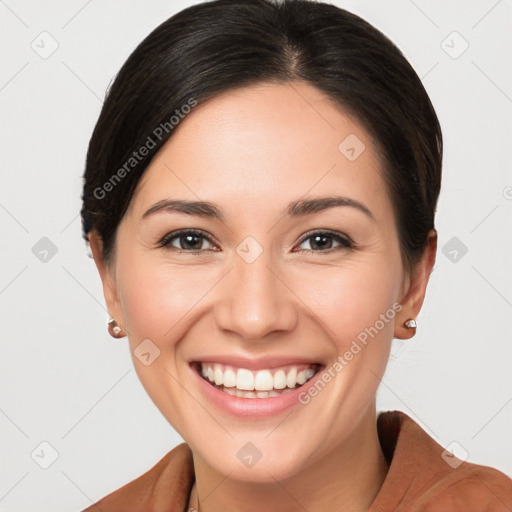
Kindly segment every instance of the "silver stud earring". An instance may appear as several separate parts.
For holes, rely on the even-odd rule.
[[[118,326],[116,322],[113,318],[110,318],[108,322],[108,327],[109,333],[112,337],[117,338],[121,337],[120,336],[122,331],[121,327]]]
[[[404,326],[408,329],[413,329],[417,328],[417,323],[415,319],[411,318],[407,320],[406,320],[404,324]]]

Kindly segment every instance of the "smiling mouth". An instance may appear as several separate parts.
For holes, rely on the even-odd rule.
[[[294,364],[270,369],[252,370],[211,362],[194,362],[190,364],[202,378],[215,388],[232,396],[243,398],[269,398],[278,397],[301,387],[312,378],[323,366],[319,364]]]

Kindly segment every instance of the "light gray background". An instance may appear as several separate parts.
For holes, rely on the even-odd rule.
[[[2,348],[1,361],[1,446],[0,511],[78,511],[149,469],[181,440],[154,406],[136,377],[126,341],[114,341],[106,332],[107,317],[99,277],[81,238],[79,212],[85,152],[107,85],[136,45],[154,28],[172,14],[195,2],[185,1],[56,0],[52,2],[0,0],[2,62],[0,72],[2,182],[0,196],[2,269],[0,279]],[[480,464],[491,465],[512,476],[511,280],[512,180],[510,157],[512,98],[512,5],[510,0],[451,1],[439,0],[355,1],[332,2],[366,18],[391,38],[400,47],[420,75],[438,113],[444,133],[445,153],[443,187],[438,210],[439,252],[416,337],[406,343],[397,341],[379,395],[379,410],[400,409],[414,418],[440,443]],[[45,255],[37,244],[43,236],[49,238],[58,251]],[[52,449],[59,455],[47,470],[39,466],[52,462]],[[59,47],[48,57],[53,44]]]

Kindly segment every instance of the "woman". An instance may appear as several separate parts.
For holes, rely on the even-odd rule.
[[[259,510],[358,511],[511,510],[512,481],[498,470],[454,459],[410,418],[399,411],[376,414],[375,394],[386,367],[392,339],[413,337],[438,245],[434,219],[441,178],[442,135],[436,114],[419,78],[397,48],[375,28],[353,14],[331,5],[308,1],[220,0],[186,8],[155,29],[130,56],[112,85],[92,137],[87,157],[82,210],[83,229],[102,279],[113,338],[128,337],[136,371],[151,399],[185,441],[145,474],[86,509],[108,511]]]

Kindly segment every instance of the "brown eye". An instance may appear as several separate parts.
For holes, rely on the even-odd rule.
[[[209,237],[204,232],[193,230],[181,230],[183,231],[174,232],[167,235],[159,242],[159,247],[163,247],[180,252],[186,252],[195,253],[207,250],[213,250],[204,247],[203,245],[205,241],[212,245],[214,245]]]
[[[310,248],[301,249],[299,252],[309,251],[318,252],[330,252],[335,250],[351,248],[355,245],[347,237],[338,233],[330,231],[321,231],[308,234],[301,242],[300,245],[301,245],[308,241]]]

